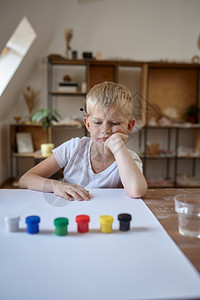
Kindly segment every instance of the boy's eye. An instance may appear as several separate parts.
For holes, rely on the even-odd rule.
[[[113,126],[120,125],[120,122],[111,122],[112,127]]]
[[[122,123],[118,122],[116,122],[112,121],[114,122],[109,122],[109,125],[112,126],[120,125]],[[94,125],[102,125],[103,122],[101,121],[94,121],[94,123],[93,121]]]

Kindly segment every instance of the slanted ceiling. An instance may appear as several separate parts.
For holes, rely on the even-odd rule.
[[[0,21],[0,51],[4,48],[10,37],[23,17],[26,16],[36,32],[37,36],[31,48],[26,55],[4,92],[0,98],[0,121],[4,121],[15,102],[17,97],[21,92],[33,73],[37,65],[38,59],[42,59],[43,55],[54,37],[57,19],[60,12],[56,1],[52,0],[42,0],[44,1],[37,0],[33,1],[17,0],[1,0]]]

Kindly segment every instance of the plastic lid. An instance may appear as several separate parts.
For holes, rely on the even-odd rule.
[[[57,227],[63,227],[68,225],[69,223],[68,218],[63,217],[59,217],[59,218],[54,219],[54,225]]]
[[[29,224],[35,224],[40,222],[40,217],[38,216],[30,216],[26,218],[26,223]]]
[[[20,216],[16,214],[11,214],[13,215],[9,215],[5,216],[5,222],[10,223],[18,223],[20,219]]]
[[[113,217],[110,215],[103,215],[99,217],[99,220],[100,224],[112,224],[113,221]]]
[[[132,216],[131,215],[126,213],[123,213],[118,215],[118,219],[119,221],[123,221],[127,222],[132,220]]]
[[[80,215],[76,216],[76,222],[79,223],[86,223],[90,222],[90,217],[87,215]]]

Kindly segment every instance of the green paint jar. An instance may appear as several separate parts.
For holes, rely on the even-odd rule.
[[[55,234],[59,236],[63,236],[67,235],[67,226],[69,223],[68,218],[63,217],[59,217],[59,218],[54,219],[55,230]]]

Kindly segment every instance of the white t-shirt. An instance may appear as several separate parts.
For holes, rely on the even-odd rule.
[[[70,183],[77,184],[87,189],[92,188],[122,188],[122,185],[116,161],[113,162],[108,168],[101,172],[97,174],[93,172],[90,159],[90,151],[92,143],[91,138],[87,137],[80,138],[74,138],[62,144],[58,147],[53,150],[54,156],[60,168],[64,168],[63,174],[64,176],[64,181]],[[128,150],[138,167],[142,171],[142,162],[139,157],[134,151]]]

